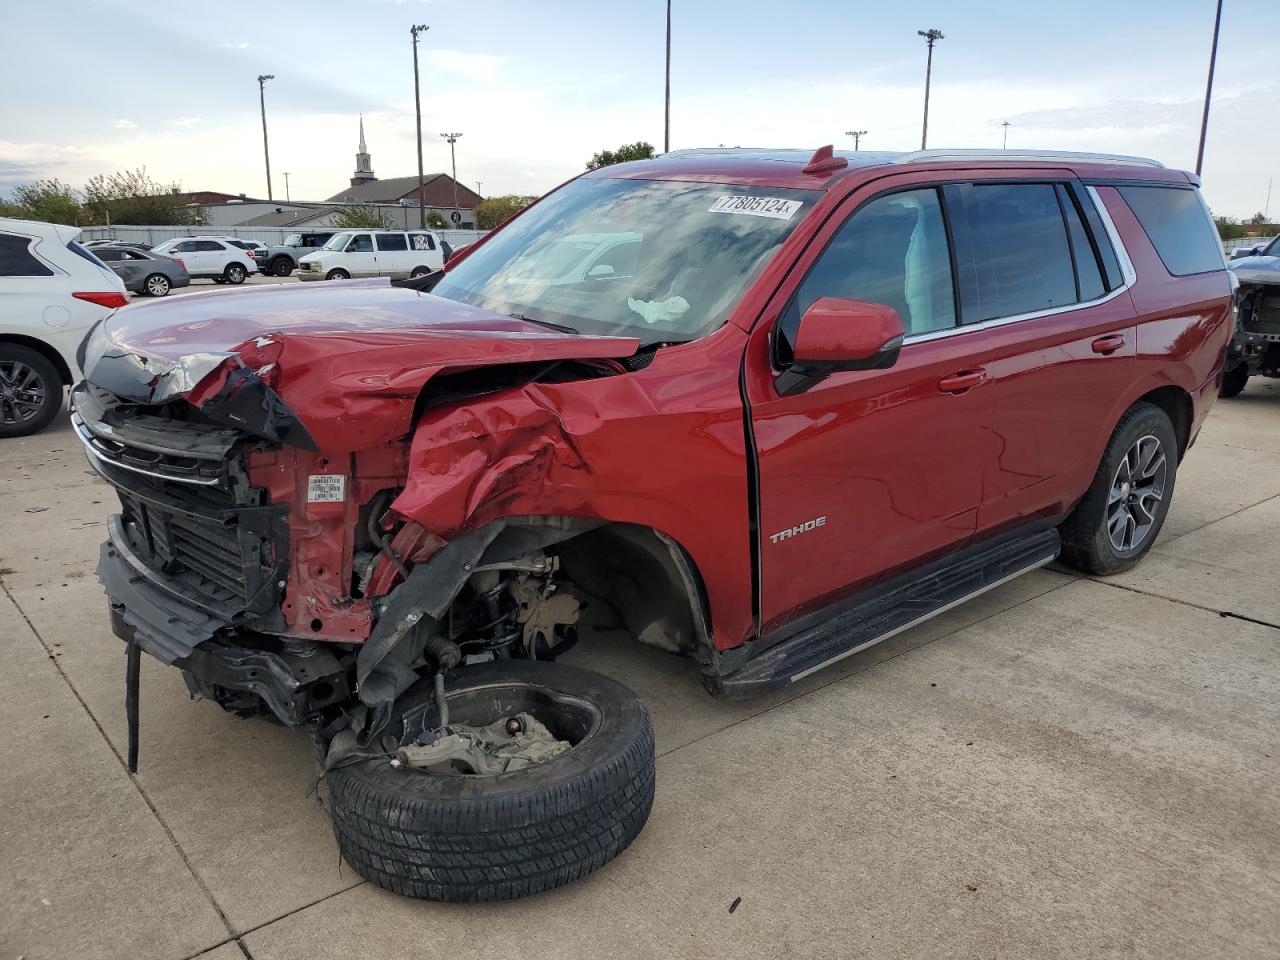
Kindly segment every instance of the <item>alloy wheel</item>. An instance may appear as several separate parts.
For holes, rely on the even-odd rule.
[[[170,283],[166,277],[157,274],[150,277],[146,282],[146,288],[148,293],[153,296],[160,297],[167,295],[170,289]]]
[[[0,422],[7,425],[26,423],[38,416],[47,402],[49,388],[37,371],[20,361],[0,361]]]
[[[1157,521],[1161,505],[1164,499],[1168,468],[1167,456],[1159,439],[1149,433],[1137,440],[1128,450],[1118,466],[1111,483],[1108,497],[1106,517],[1108,534],[1112,547],[1119,552],[1128,553],[1140,546],[1151,533]]]

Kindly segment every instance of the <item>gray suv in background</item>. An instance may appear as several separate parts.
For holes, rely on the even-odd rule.
[[[283,244],[266,246],[252,251],[260,273],[282,277],[289,276],[297,267],[299,259],[306,254],[322,247],[337,231],[307,231],[288,235]]]

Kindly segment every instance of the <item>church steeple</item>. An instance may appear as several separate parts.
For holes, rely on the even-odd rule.
[[[363,118],[361,114],[359,124],[359,140],[358,151],[356,155],[356,168],[350,182],[351,186],[354,187],[377,179],[372,169],[370,157],[366,144],[363,123]]]

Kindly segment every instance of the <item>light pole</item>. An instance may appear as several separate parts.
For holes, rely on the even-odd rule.
[[[459,216],[453,217],[455,229],[459,225],[457,221],[460,219],[457,196],[456,161],[455,145],[457,141],[463,134],[459,132],[453,132],[449,133],[441,133],[440,136],[446,140],[450,146],[451,154],[452,175],[453,185],[453,202],[454,214]]]
[[[849,130],[844,132],[849,136],[853,138],[855,152],[859,151],[860,139],[862,136],[866,135],[868,131],[864,130]]]
[[[476,192],[478,196],[481,196],[482,185],[482,181],[477,181],[477,188]]]
[[[1201,172],[1206,139],[1212,89],[1215,69],[1222,9],[1222,0],[1218,0],[1217,5],[1204,103],[1195,171],[1198,177]]]
[[[664,124],[664,153],[669,152],[670,148],[669,136],[670,132],[670,81],[671,59],[671,17],[672,9],[671,0],[667,0],[666,11],[666,37],[665,42],[666,48],[665,71]]]
[[[289,189],[289,180],[290,172],[285,171],[283,175],[285,179],[286,191],[286,202],[290,202],[291,199]]]
[[[1002,121],[1003,133],[1002,149],[1007,151],[1007,143],[1008,129],[1011,124],[1009,121]]]
[[[926,39],[928,49],[923,123],[922,132],[922,150],[927,149],[927,132],[931,76],[932,54],[935,42],[944,38],[943,32],[936,29],[930,29],[926,31],[917,31],[918,35]]]
[[[411,26],[414,72],[416,129],[417,138],[418,182],[418,192],[420,223],[420,229],[426,229],[425,199],[423,194],[424,186],[420,94],[418,52],[419,34],[428,30],[429,26],[420,24]]]
[[[257,79],[260,89],[260,103],[263,133],[265,166],[269,201],[273,200],[269,156],[267,126],[265,111],[265,82],[274,79],[274,75],[259,75]]]

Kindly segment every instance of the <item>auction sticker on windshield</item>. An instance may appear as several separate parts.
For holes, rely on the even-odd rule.
[[[796,212],[803,205],[803,201],[768,197],[760,197],[741,195],[727,195],[717,199],[707,212],[756,216],[786,220],[790,220]]]

